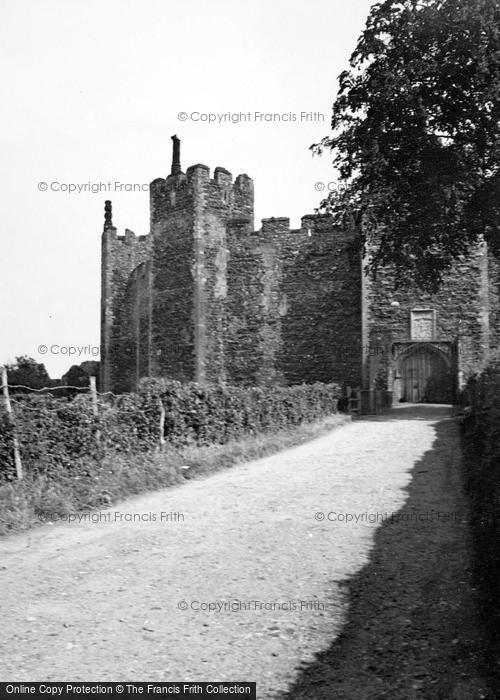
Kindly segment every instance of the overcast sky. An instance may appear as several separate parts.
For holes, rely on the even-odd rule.
[[[2,266],[0,298],[1,362],[13,361],[17,355],[28,355],[45,364],[52,377],[59,377],[73,364],[94,359],[99,342],[100,254],[104,199],[113,199],[114,223],[122,234],[126,226],[141,235],[149,232],[148,192],[122,192],[115,183],[144,185],[170,171],[172,133],[181,137],[182,170],[195,163],[226,167],[235,176],[243,171],[255,180],[256,224],[264,217],[288,215],[296,228],[302,215],[312,212],[322,198],[314,183],[333,180],[329,156],[313,157],[307,147],[328,133],[332,101],[337,89],[337,76],[345,68],[373,1],[369,0],[312,0],[295,4],[289,0],[184,0],[27,0],[23,2],[1,1],[0,50],[3,55],[1,135],[4,166],[2,174]],[[251,113],[247,121],[206,123],[202,114]],[[63,192],[64,186],[111,182],[111,192]],[[296,115],[288,121],[257,121],[254,113]],[[81,348],[69,358],[68,347]],[[180,121],[179,112],[186,112],[188,120]]]

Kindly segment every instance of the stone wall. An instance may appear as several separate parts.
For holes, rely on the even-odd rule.
[[[137,391],[140,377],[150,376],[151,372],[150,366],[152,354],[151,321],[151,264],[149,260],[140,264],[131,274],[127,291],[127,299],[129,306],[130,332],[131,340],[130,345],[131,349],[130,358],[131,369],[130,374],[130,383],[132,391]]]
[[[112,326],[104,370],[108,377],[107,386],[120,391],[134,390],[142,376],[165,376],[183,381],[216,382],[249,385],[264,385],[340,381],[357,385],[360,381],[360,258],[352,246],[352,234],[333,227],[330,217],[304,216],[299,229],[290,230],[289,218],[264,219],[260,231],[253,231],[253,182],[245,175],[239,176],[234,183],[229,172],[217,167],[212,180],[207,166],[197,165],[182,173],[151,183],[151,236],[138,239],[129,231],[124,240],[107,231],[102,277],[113,280]]]
[[[282,258],[283,234],[289,231],[289,219],[274,219],[264,221],[261,231],[251,232],[249,223],[243,219],[232,223],[228,230],[227,310],[225,337],[227,378],[230,383],[253,385],[284,384],[284,378],[278,365],[277,358],[281,343],[281,319],[285,310],[282,289],[283,262]]]
[[[226,348],[226,360],[229,381],[250,384],[293,384],[318,381],[344,381],[355,385],[360,383],[361,361],[360,330],[361,326],[360,279],[360,258],[353,246],[353,235],[334,227],[329,216],[303,216],[301,229],[290,230],[288,218],[263,219],[261,230],[250,235],[244,227],[234,227],[229,234],[228,297],[228,318]]]
[[[193,379],[195,368],[194,331],[192,319],[192,303],[194,292],[192,265],[193,196],[186,175],[179,172],[164,179],[159,178],[150,183],[151,267],[151,328],[150,371],[151,376],[175,377],[181,381],[189,381]]]
[[[451,273],[447,275],[440,290],[434,295],[411,288],[394,291],[392,277],[387,271],[381,270],[375,279],[364,279],[364,303],[367,326],[366,344],[364,356],[365,369],[364,388],[391,388],[391,373],[394,369],[393,344],[411,341],[411,311],[419,309],[435,310],[435,343],[448,348],[452,355],[452,371],[459,372],[463,382],[484,365],[488,356],[491,337],[490,329],[492,320],[496,329],[497,302],[489,285],[488,255],[484,246],[478,246],[468,258],[461,257]]]
[[[124,236],[118,236],[116,228],[111,225],[104,230],[102,237],[101,290],[101,370],[100,385],[103,391],[129,391],[131,386],[129,373],[134,364],[134,351],[131,332],[129,281],[132,271],[139,265],[148,259],[150,254],[149,236],[137,236],[127,228]]]
[[[152,281],[152,355],[151,371],[154,375],[173,377],[181,381],[195,380],[199,382],[225,380],[224,346],[227,287],[227,227],[233,218],[244,218],[248,226],[253,226],[253,182],[247,175],[239,175],[233,183],[231,173],[221,167],[215,168],[213,180],[207,166],[200,164],[189,167],[185,175],[182,171],[151,183]]]
[[[300,230],[290,235],[283,248],[284,272],[283,290],[286,298],[286,314],[283,319],[280,365],[288,383],[336,381],[356,386],[360,384],[361,372],[361,304],[360,287],[361,265],[360,255],[354,244],[353,233],[334,226],[330,217],[309,215],[302,218]]]
[[[228,239],[228,229],[233,219],[244,220],[249,229],[253,223],[253,182],[245,175],[239,175],[233,184],[231,172],[219,167],[215,169],[212,180],[209,169],[204,166],[196,166],[191,175],[194,198],[194,278],[196,287],[195,314],[194,320],[198,329],[197,346],[198,369],[196,377],[199,382],[226,381],[225,355],[226,323],[228,291],[227,269],[229,256]]]

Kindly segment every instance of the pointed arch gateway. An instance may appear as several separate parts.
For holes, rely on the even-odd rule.
[[[453,395],[453,373],[449,356],[433,344],[428,342],[410,344],[399,356],[397,362],[397,374],[400,379],[400,392],[401,400],[409,402],[444,403],[451,403]]]

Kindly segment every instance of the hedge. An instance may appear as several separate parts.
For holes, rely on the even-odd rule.
[[[71,473],[81,473],[88,461],[98,462],[105,454],[115,452],[123,454],[145,452],[158,447],[160,435],[160,414],[164,409],[164,436],[166,443],[174,446],[222,444],[246,436],[315,421],[336,412],[341,391],[338,385],[320,383],[287,387],[254,387],[248,388],[215,385],[205,386],[162,380],[143,380],[139,393],[99,399],[98,419],[93,415],[90,395],[81,395],[71,399],[40,395],[17,395],[13,404],[16,428],[24,470],[28,473],[37,474],[63,469]],[[0,412],[0,481],[11,480],[15,475],[12,446],[13,425],[6,413]]]
[[[463,424],[463,432],[465,456],[466,486],[471,508],[471,523],[474,545],[475,567],[475,578],[481,597],[482,609],[490,631],[490,642],[494,648],[493,655],[500,651],[500,439],[500,361],[495,361],[489,365],[483,373],[470,380],[465,390],[465,400],[469,404]]]

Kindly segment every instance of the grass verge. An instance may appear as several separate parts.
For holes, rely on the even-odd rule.
[[[317,422],[300,425],[270,433],[261,433],[240,440],[200,447],[194,445],[179,449],[166,446],[165,451],[130,455],[119,454],[107,455],[99,465],[82,461],[70,472],[66,470],[55,470],[49,473],[29,475],[22,481],[9,483],[0,487],[0,536],[17,533],[47,522],[52,522],[68,514],[110,506],[129,496],[175,485],[190,479],[204,477],[222,469],[278,452],[316,438],[351,421],[350,417],[343,414],[335,414]]]

